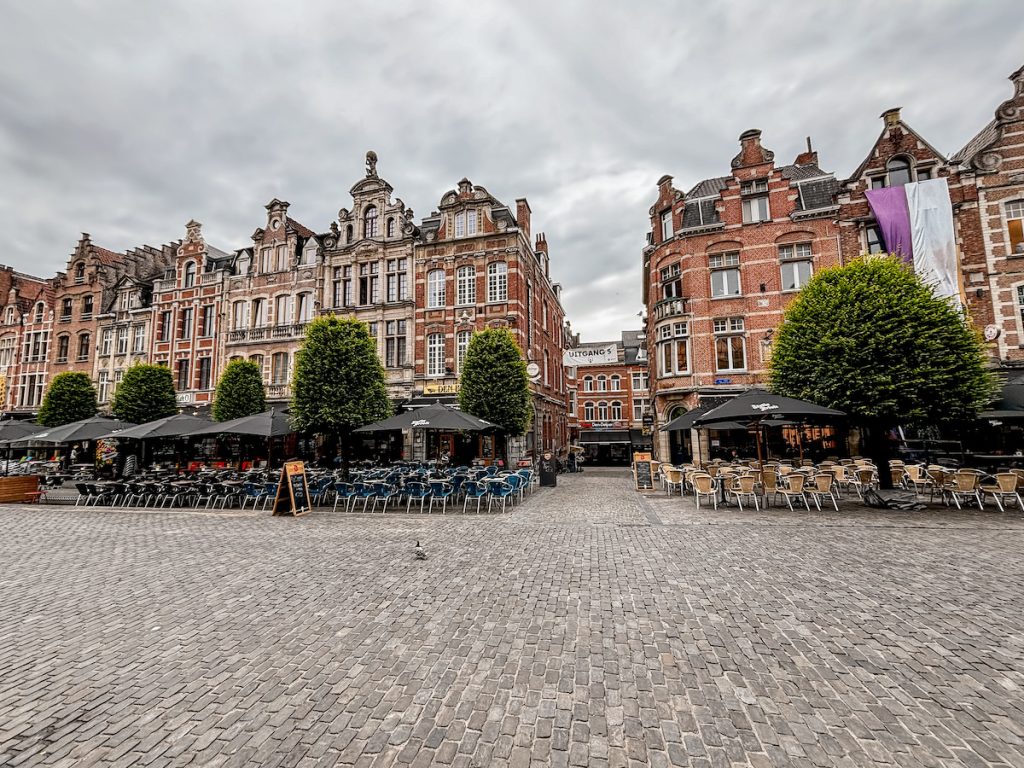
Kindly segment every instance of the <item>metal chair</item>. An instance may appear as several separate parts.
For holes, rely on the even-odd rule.
[[[785,499],[791,511],[795,510],[792,503],[794,498],[802,500],[808,512],[809,510],[809,504],[804,489],[806,481],[805,475],[798,473],[792,473],[786,476],[786,485],[780,487],[779,492]]]
[[[818,511],[821,511],[821,501],[827,498],[832,502],[834,508],[838,513],[838,508],[837,499],[834,491],[835,483],[835,477],[830,473],[825,472],[817,474],[813,479],[813,485],[806,490],[806,495],[811,497],[815,502]]]
[[[404,487],[404,492],[407,498],[407,512],[410,510],[412,500],[418,499],[421,513],[423,512],[424,503],[431,495],[430,485],[421,481],[407,481]]]
[[[953,501],[958,509],[962,509],[961,502],[973,499],[978,505],[980,511],[984,509],[979,487],[980,483],[980,474],[969,470],[958,470],[947,483],[944,487],[944,495]]]
[[[1024,508],[1018,489],[1018,476],[1011,472],[1005,472],[994,475],[995,485],[981,483],[979,487],[982,497],[991,495],[996,502],[999,511],[1005,511],[1004,501],[1016,502],[1018,509]]]
[[[755,474],[747,474],[735,478],[732,485],[728,491],[731,496],[735,497],[740,510],[743,511],[742,502],[744,498],[749,498],[753,502],[756,511],[759,511],[758,494],[755,488],[758,478]]]
[[[505,512],[507,499],[514,493],[514,488],[505,481],[493,479],[487,483],[488,499],[488,513],[495,498],[501,500],[501,512]]]
[[[476,499],[477,503],[477,513],[479,514],[482,499],[489,496],[487,484],[483,482],[474,480],[468,480],[463,484],[464,500],[463,512],[465,512],[470,499]]]

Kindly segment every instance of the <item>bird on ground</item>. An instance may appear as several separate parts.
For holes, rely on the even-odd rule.
[[[417,539],[414,549],[414,555],[417,560],[427,560],[427,555],[425,551]]]

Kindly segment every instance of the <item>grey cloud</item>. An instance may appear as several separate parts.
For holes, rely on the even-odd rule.
[[[1023,63],[1024,35],[1017,2],[841,3],[596,3],[526,0],[517,4],[312,2],[285,5],[267,0],[202,3],[168,0],[157,5],[124,0],[90,3],[39,0],[9,5],[0,38],[0,203],[14,218],[3,260],[38,275],[60,270],[83,229],[108,248],[175,240],[192,216],[204,222],[208,240],[223,248],[240,247],[262,220],[264,203],[275,196],[290,200],[295,218],[321,231],[348,202],[347,189],[362,175],[362,154],[372,147],[381,156],[379,170],[419,216],[429,214],[443,193],[465,175],[509,204],[526,195],[534,209],[534,230],[546,232],[570,319],[585,339],[613,338],[638,322],[641,251],[658,176],[670,172],[680,189],[727,171],[740,131],[757,126],[780,160],[790,161],[812,135],[824,166],[843,177],[860,161],[880,129],[879,112],[899,103],[906,118],[939,148],[952,153],[982,126],[1010,91],[1005,76]]]

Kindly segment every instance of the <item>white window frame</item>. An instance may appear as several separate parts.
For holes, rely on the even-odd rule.
[[[661,238],[663,242],[669,240],[673,236],[672,217],[672,210],[666,210],[661,215]]]
[[[428,271],[426,279],[427,289],[427,308],[432,310],[446,307],[445,274],[445,270],[441,269],[436,269]]]
[[[432,333],[427,335],[425,348],[426,350],[426,376],[434,378],[443,377],[446,373],[444,349],[444,334],[440,333]]]
[[[745,321],[743,317],[730,317],[713,319],[713,332],[715,339],[715,352],[714,357],[716,372],[739,372],[748,370],[747,364],[748,354],[746,346]],[[719,367],[719,341],[726,341],[728,354],[728,367]],[[740,338],[743,361],[742,366],[737,366],[734,357],[734,349],[731,339]]]
[[[760,194],[742,200],[742,220],[744,224],[748,224],[759,223],[771,220],[771,216],[769,198],[768,194]]]
[[[487,299],[488,303],[500,303],[508,301],[508,266],[506,262],[502,261],[497,261],[487,264]]]
[[[476,270],[474,265],[466,265],[457,268],[456,272],[457,292],[457,297],[456,305],[461,306],[472,305],[476,304]]]
[[[742,281],[740,268],[738,266],[711,270],[711,298],[732,298],[742,296]]]
[[[461,375],[463,368],[465,358],[472,335],[472,331],[468,330],[463,330],[456,333],[456,372]]]

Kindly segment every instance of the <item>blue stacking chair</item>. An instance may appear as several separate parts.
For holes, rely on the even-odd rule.
[[[454,494],[455,490],[454,486],[450,482],[434,480],[430,482],[430,488],[431,494],[429,510],[428,511],[432,512],[432,507],[435,499],[442,501],[442,514],[445,513],[448,499]]]
[[[257,502],[263,500],[265,492],[263,487],[255,483],[245,483],[242,490],[241,507],[243,510],[249,501],[253,501],[254,510]],[[217,486],[210,486],[210,492],[205,495],[208,505],[212,503],[219,498]]]
[[[375,510],[378,500],[383,500],[382,513],[386,512],[388,502],[393,498],[400,495],[400,490],[398,486],[387,481],[378,481],[373,484],[373,505],[371,512]]]
[[[404,489],[405,494],[407,498],[407,512],[410,510],[412,499],[418,499],[420,506],[420,512],[423,512],[424,501],[431,496],[431,489],[429,485],[423,482],[414,480],[406,482]]]
[[[376,496],[376,488],[372,483],[366,482],[358,482],[354,484],[353,507],[355,502],[360,499],[364,500],[362,511],[365,512],[368,501]]]
[[[480,510],[481,500],[489,495],[488,489],[486,483],[474,480],[468,480],[463,483],[462,488],[464,495],[464,505],[463,512],[465,512],[469,500],[472,498],[477,500],[477,514]]]
[[[533,491],[533,484],[535,476],[535,471],[528,469],[521,469],[516,473],[524,478],[525,482],[521,491],[522,496],[522,491],[529,492]]]
[[[518,496],[521,500],[523,493],[523,488],[525,481],[521,475],[517,474],[509,474],[502,479],[512,487],[512,493],[510,497],[514,503],[516,496]]]
[[[515,493],[515,489],[507,482],[503,480],[491,480],[487,485],[489,499],[488,504],[488,511],[490,511],[491,505],[494,499],[500,499],[502,508],[502,512],[505,512],[506,504],[508,498]]]
[[[336,511],[339,501],[344,499],[345,503],[345,511],[349,511],[350,505],[355,495],[355,488],[352,484],[341,482],[334,483],[334,503],[332,511]]]

